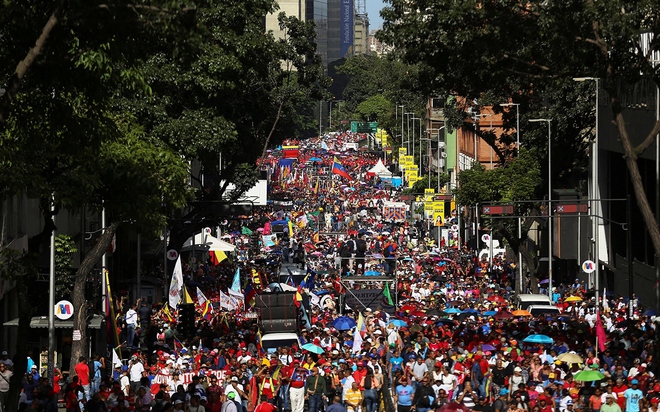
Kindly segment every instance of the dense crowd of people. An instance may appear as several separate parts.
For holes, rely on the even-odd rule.
[[[383,219],[383,203],[400,200],[402,191],[367,173],[379,157],[368,152],[340,152],[343,142],[359,140],[359,135],[343,134],[330,138],[287,143],[298,146],[297,160],[285,171],[280,165],[281,151],[272,151],[261,166],[269,172],[272,196],[289,206],[271,205],[255,211],[254,215],[223,224],[223,239],[237,246],[236,256],[215,264],[189,260],[183,267],[185,283],[193,296],[198,289],[213,305],[199,308],[195,336],[187,339],[180,335],[174,308],[145,302],[120,301],[122,350],[91,359],[81,358],[66,385],[59,371],[54,388],[47,379],[26,374],[20,404],[22,409],[56,411],[58,399],[68,411],[217,412],[323,411],[330,412],[418,411],[559,412],[656,412],[660,401],[660,382],[657,377],[655,314],[634,303],[632,315],[624,300],[607,294],[597,301],[579,278],[570,284],[546,285],[561,314],[533,316],[514,306],[516,266],[505,258],[481,259],[450,231],[442,238],[408,210],[407,220],[395,222]],[[286,284],[309,298],[299,344],[268,352],[262,347],[258,316],[249,301],[222,303],[222,296],[228,296],[238,273],[242,284],[266,294],[273,284]],[[381,289],[382,297],[363,306],[346,306],[340,297],[358,289]],[[0,405],[4,402],[14,368],[5,351],[0,361]],[[282,282],[281,274],[293,262],[306,272],[303,286],[292,277]],[[353,180],[332,173],[336,157],[349,172]],[[274,222],[285,222],[284,230],[276,231]],[[538,289],[526,278],[526,289]],[[446,224],[452,226],[452,213],[448,213]]]

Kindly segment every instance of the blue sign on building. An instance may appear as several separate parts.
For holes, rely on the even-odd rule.
[[[342,57],[350,57],[353,53],[353,40],[354,30],[353,23],[354,13],[353,0],[341,0],[341,39],[340,52]]]

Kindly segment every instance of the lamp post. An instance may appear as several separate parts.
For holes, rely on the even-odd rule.
[[[520,144],[520,131],[519,122],[520,118],[519,113],[519,103],[504,103],[499,105],[503,107],[507,107],[516,106],[516,155],[519,156]],[[519,245],[518,260],[519,284],[520,292],[518,293],[523,293],[523,274],[522,255]],[[518,217],[518,239],[522,239],[522,221],[521,217]]]
[[[440,131],[441,131],[445,128],[445,124],[438,129],[438,133],[437,138],[438,138],[437,157],[437,192],[439,193],[441,188],[440,183],[440,162],[441,158],[440,153]],[[430,181],[430,176],[429,179]]]
[[[340,112],[340,103],[344,101],[342,100],[333,100],[329,101],[329,127],[331,132],[332,130],[332,103],[335,102],[337,103],[339,109],[338,109]]]
[[[531,119],[528,121],[532,123],[541,122],[546,122],[548,127],[548,230],[548,278],[549,282],[548,293],[551,300],[552,300],[552,278],[553,270],[552,272],[553,264],[552,262],[553,258],[553,239],[552,216],[551,195],[552,197],[552,168],[551,145],[551,129],[552,119]]]
[[[600,304],[599,297],[599,283],[600,273],[599,250],[599,231],[598,218],[601,215],[599,202],[597,200],[600,196],[598,177],[599,161],[598,157],[599,146],[598,139],[599,131],[598,124],[599,112],[598,108],[599,90],[599,78],[593,77],[577,77],[572,80],[580,82],[595,81],[595,120],[594,137],[591,150],[591,177],[592,181],[590,197],[591,199],[591,205],[592,233],[594,245],[593,254],[593,260],[596,266],[594,273],[595,277],[594,282],[596,304],[598,309]],[[630,307],[632,311],[632,299],[630,299]]]
[[[411,116],[414,117],[414,113],[412,112],[407,112],[403,114],[407,117],[406,126],[406,146],[409,153],[408,153],[409,155],[412,151],[410,149],[410,120]]]
[[[401,147],[403,147],[403,137],[404,123],[403,121],[404,105],[397,105],[397,109],[399,107],[401,107],[402,110],[401,111],[402,114],[401,119]],[[398,115],[398,109],[397,111],[397,117]]]
[[[419,142],[419,154],[420,158],[419,165],[420,171],[421,169],[422,164],[421,151],[421,128],[422,118],[418,117],[414,117],[412,118],[413,122],[413,160],[414,162],[415,150],[415,146],[414,148],[415,142],[414,130],[415,126],[415,121],[419,121],[419,132],[418,136]]]

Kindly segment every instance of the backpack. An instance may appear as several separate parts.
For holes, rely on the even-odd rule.
[[[374,378],[365,378],[364,389],[367,390],[371,389],[372,387],[372,379]]]
[[[389,244],[384,248],[383,255],[385,258],[391,257],[392,251],[393,250],[391,244]]]
[[[504,412],[507,410],[507,406],[505,402],[500,398],[498,398],[493,404],[494,409],[497,411]]]
[[[366,252],[367,246],[366,241],[365,241],[361,239],[357,241],[357,251],[361,253],[362,253]]]

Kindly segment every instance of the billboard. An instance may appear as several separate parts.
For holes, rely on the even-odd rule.
[[[340,55],[343,57],[350,57],[353,53],[353,37],[354,33],[353,20],[354,15],[353,0],[341,0],[341,8],[340,25],[341,31],[340,35],[341,39],[340,46]]]

